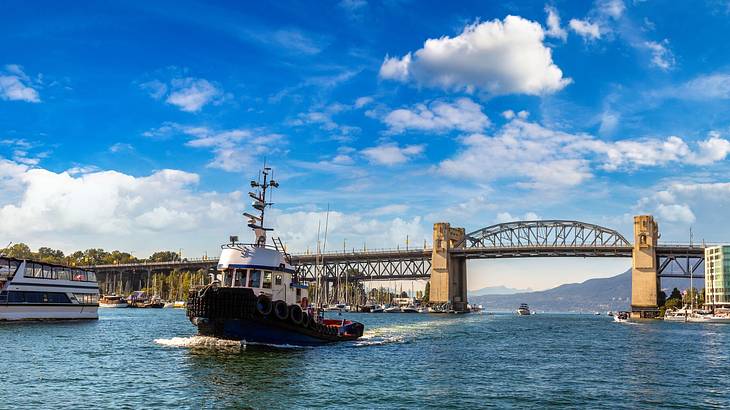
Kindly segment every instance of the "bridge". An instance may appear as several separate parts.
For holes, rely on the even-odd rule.
[[[650,215],[635,216],[633,244],[617,231],[594,224],[568,220],[519,221],[494,225],[468,233],[462,228],[453,228],[447,223],[435,223],[432,248],[349,251],[324,253],[318,258],[312,254],[294,254],[291,259],[303,281],[315,281],[315,267],[324,280],[330,282],[347,279],[351,281],[374,280],[400,280],[427,279],[431,281],[430,300],[434,302],[451,303],[455,309],[467,309],[466,261],[472,259],[488,259],[546,257],[609,257],[632,258],[632,308],[635,317],[653,317],[657,311],[657,298],[662,277],[704,277],[704,248],[699,246],[659,244],[658,224]],[[151,273],[165,273],[175,270],[213,270],[218,262],[214,259],[202,258],[170,262],[149,262],[92,266],[102,282],[122,279],[126,289],[134,286],[136,280],[140,289]]]

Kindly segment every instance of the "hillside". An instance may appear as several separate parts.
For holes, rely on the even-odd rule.
[[[628,310],[630,306],[631,282],[631,272],[628,271],[613,277],[607,278],[590,279],[582,283],[566,284],[545,291],[527,292],[508,295],[484,295],[470,297],[469,302],[476,304],[482,304],[488,310],[514,310],[521,303],[527,303],[533,310],[540,311],[563,312],[582,312]],[[664,279],[662,283],[662,287],[668,295],[674,286],[680,289],[689,288],[689,281],[684,279]],[[696,280],[694,286],[700,289],[703,285],[702,280]]]

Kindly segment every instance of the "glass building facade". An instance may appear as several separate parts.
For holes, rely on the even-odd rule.
[[[709,247],[705,249],[705,304],[717,307],[730,307],[730,246],[719,246]]]

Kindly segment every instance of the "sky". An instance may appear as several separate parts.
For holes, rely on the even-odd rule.
[[[2,2],[0,11],[0,240],[72,251],[89,247],[126,250],[141,258],[159,249],[181,250],[185,256],[215,255],[230,234],[251,237],[240,214],[248,208],[248,185],[265,161],[281,184],[268,219],[291,251],[313,250],[329,206],[328,249],[366,249],[430,245],[433,223],[442,221],[472,231],[503,221],[546,219],[578,220],[613,228],[631,239],[633,215],[652,214],[658,220],[663,242],[688,242],[691,227],[695,241],[729,242],[730,66],[730,2],[717,0],[701,2],[645,1],[457,2],[344,0],[340,1],[263,3],[170,1],[144,2]],[[469,289],[499,285],[536,289],[624,272],[630,260],[526,260],[469,262]]]

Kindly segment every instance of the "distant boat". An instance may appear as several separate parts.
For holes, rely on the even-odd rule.
[[[601,313],[596,311],[595,313],[594,311],[594,315],[598,315],[597,316],[601,315]]]
[[[173,308],[178,309],[185,309],[186,307],[186,301],[176,301],[174,302],[173,303]]]
[[[391,306],[389,307],[384,309],[384,312],[387,313],[401,313],[402,311],[400,307],[398,306]]]
[[[127,308],[128,306],[127,302],[123,297],[114,295],[107,295],[109,296],[104,296],[100,298],[99,303],[99,308]]]
[[[629,312],[617,312],[614,316],[614,321],[617,322],[621,323],[622,322],[628,322],[629,318]]]
[[[531,315],[530,310],[527,304],[524,303],[520,305],[520,306],[517,310],[518,315]]]
[[[402,308],[401,307],[401,312],[404,313],[419,313],[418,309],[414,306],[413,305],[409,305]]]

